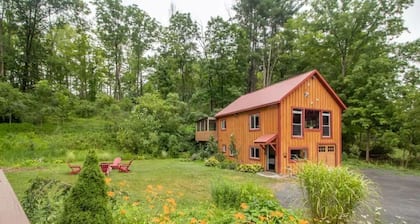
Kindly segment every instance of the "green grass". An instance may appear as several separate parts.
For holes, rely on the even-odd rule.
[[[369,162],[369,163],[365,161],[356,159],[347,159],[342,162],[343,165],[355,170],[366,169],[371,168],[380,169],[392,171],[397,174],[406,175],[419,175],[420,177],[420,170],[418,169],[411,169],[403,168],[399,166],[395,166],[388,163],[373,162]]]
[[[211,199],[211,182],[224,179],[232,181],[236,183],[254,183],[258,185],[268,187],[278,181],[253,174],[246,173],[209,167],[204,166],[202,162],[185,162],[180,160],[170,159],[164,160],[137,160],[133,162],[131,173],[120,173],[116,171],[112,171],[110,175],[113,184],[117,184],[122,181],[128,182],[125,190],[129,192],[132,198],[136,198],[140,199],[145,197],[147,185],[161,185],[167,191],[172,191],[175,193],[183,193],[183,197],[179,199],[178,203],[182,206],[192,208],[208,203]],[[72,184],[77,180],[77,175],[68,175],[70,170],[66,164],[53,164],[38,168],[23,168],[6,170],[6,175],[20,200],[29,185],[29,180],[37,176],[53,178]]]

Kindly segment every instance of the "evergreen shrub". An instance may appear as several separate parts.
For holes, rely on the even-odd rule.
[[[72,189],[69,196],[64,203],[64,210],[59,223],[66,224],[71,224],[82,223],[86,224],[101,223],[113,223],[108,195],[107,197],[107,187],[105,183],[104,176],[100,170],[96,153],[92,150],[90,150],[83,165],[82,170],[76,183]]]

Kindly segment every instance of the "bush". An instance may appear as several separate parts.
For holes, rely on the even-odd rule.
[[[210,157],[209,159],[205,160],[205,166],[214,167],[218,166],[219,165],[219,161],[214,157]]]
[[[217,153],[213,156],[220,162],[226,161],[225,160],[225,156],[221,153]]]
[[[226,160],[224,161],[219,163],[219,167],[223,169],[235,170],[237,168],[238,164],[235,162],[230,160]]]
[[[325,165],[309,164],[305,164],[298,173],[298,177],[302,186],[305,190],[308,202],[313,219],[314,222],[325,223],[346,223],[351,217],[354,211],[367,197],[371,183],[361,175],[350,171],[346,168],[341,167],[337,168],[330,168]]]
[[[237,166],[236,170],[243,172],[254,173],[260,172],[264,170],[264,168],[260,165],[262,164],[239,164],[241,165]]]
[[[84,223],[88,224],[93,223],[113,223],[109,201],[107,194],[107,187],[105,184],[104,176],[100,170],[98,164],[98,160],[94,151],[90,150],[83,165],[83,168],[75,185],[72,189],[69,196],[64,203],[64,210],[59,223],[71,224],[76,223]]]
[[[60,182],[60,181],[52,179],[40,178],[36,178],[31,180],[31,184],[29,188],[25,191],[25,194],[22,200],[22,206],[29,219],[33,223],[57,223],[58,219],[63,208],[63,203],[64,199],[68,194],[70,192],[71,186]]]

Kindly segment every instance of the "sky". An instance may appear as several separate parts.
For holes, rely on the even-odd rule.
[[[124,5],[128,5],[135,4],[145,11],[151,16],[158,20],[163,25],[168,25],[171,3],[175,4],[175,9],[183,13],[189,12],[194,20],[197,21],[200,26],[205,27],[208,21],[211,17],[220,16],[227,19],[234,15],[232,8],[236,0],[123,0]],[[420,38],[420,0],[415,0],[414,5],[404,12],[405,25],[408,29],[409,32],[403,33],[397,41],[400,42],[412,41],[416,39]]]

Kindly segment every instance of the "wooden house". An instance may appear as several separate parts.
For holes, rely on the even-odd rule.
[[[260,163],[266,170],[285,174],[295,171],[297,164],[309,161],[322,162],[330,166],[338,166],[341,162],[342,142],[341,125],[342,113],[346,106],[318,71],[313,70],[240,97],[216,114],[217,133],[216,135],[220,151],[228,158],[235,159],[245,164]],[[236,150],[232,150],[230,146],[233,141]],[[207,121],[207,127],[211,126]]]

